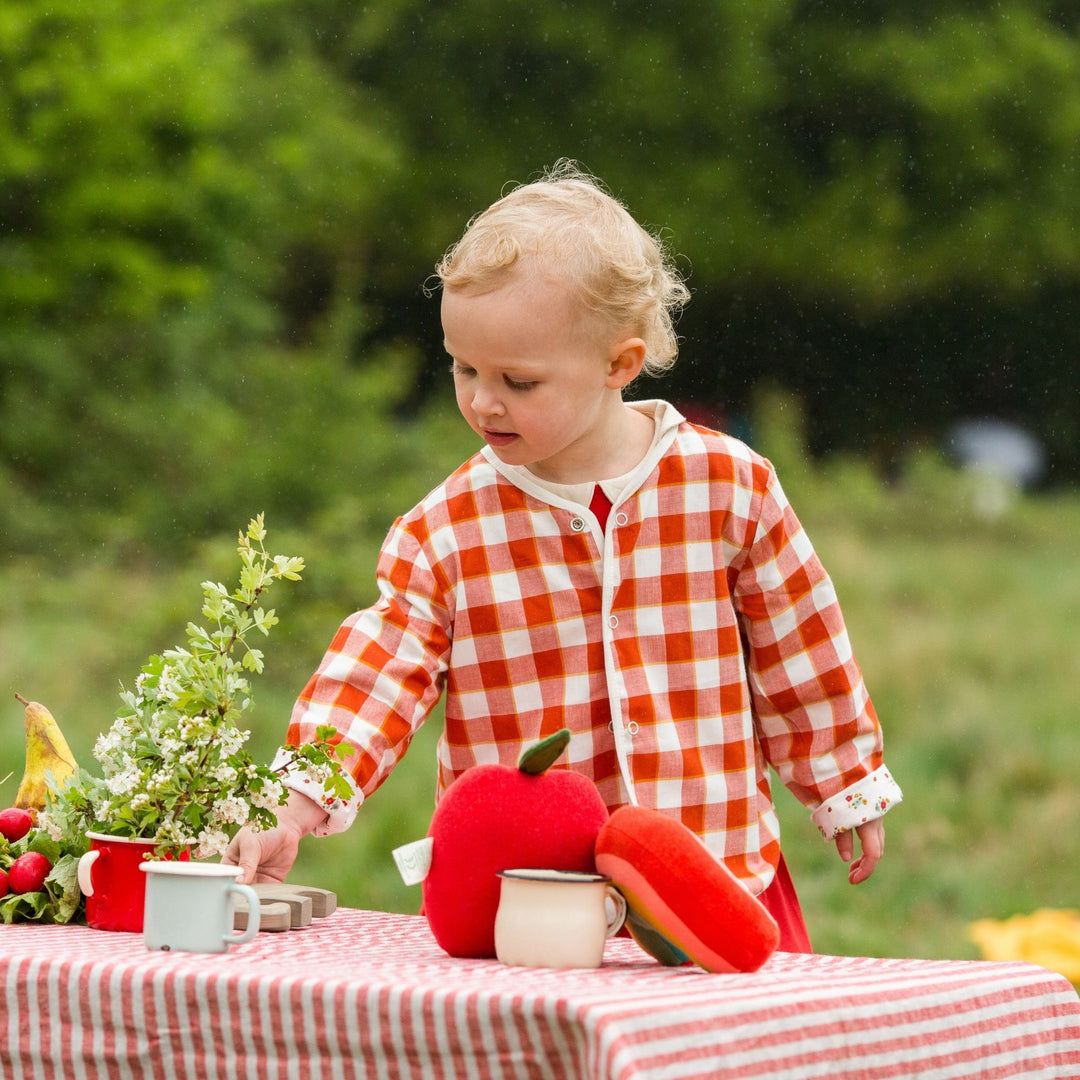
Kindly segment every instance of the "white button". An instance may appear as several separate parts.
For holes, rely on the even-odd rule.
[[[619,626],[619,622],[618,617],[614,615],[611,615],[608,620],[609,627],[613,629]]]
[[[615,517],[615,521],[618,526],[625,526],[628,522],[628,515],[623,512],[618,512]]]
[[[639,726],[636,721],[632,721],[627,725],[626,729],[631,737],[635,736],[639,730]]]
[[[583,518],[574,516],[570,521],[570,526],[573,532],[580,532],[584,531],[586,527],[586,523]]]

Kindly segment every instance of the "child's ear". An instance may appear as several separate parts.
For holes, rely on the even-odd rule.
[[[630,384],[639,375],[645,360],[647,348],[644,340],[635,337],[621,340],[613,344],[609,352],[607,386],[614,389],[620,389]]]

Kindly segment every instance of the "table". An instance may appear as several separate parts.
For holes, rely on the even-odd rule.
[[[651,1080],[694,1077],[847,1080],[892,1077],[1080,1077],[1080,998],[1065,978],[1027,963],[905,960],[778,954],[754,974],[708,974],[694,967],[662,968],[627,938],[608,941],[603,968],[593,971],[526,970],[488,961],[454,960],[440,951],[421,917],[341,909],[304,930],[264,934],[224,955],[147,952],[139,935],[95,931],[81,926],[0,925],[0,1075],[6,1080],[186,1078],[409,1078]]]

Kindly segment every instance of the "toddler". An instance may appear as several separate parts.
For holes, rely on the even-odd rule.
[[[378,562],[379,601],[345,620],[295,707],[287,738],[294,743],[331,723],[355,750],[346,762],[356,789],[353,799],[326,804],[321,787],[296,775],[276,830],[238,833],[226,859],[243,867],[243,880],[283,880],[302,836],[342,831],[395,765],[443,693],[446,725],[437,748],[439,794],[473,764],[516,761],[523,747],[565,726],[573,735],[562,762],[592,779],[610,810],[630,802],[667,812],[693,830],[775,915],[786,951],[810,951],[809,936],[783,859],[769,767],[808,809],[825,838],[835,841],[853,884],[869,878],[884,850],[883,815],[902,795],[883,763],[881,731],[848,640],[833,587],[767,461],[736,439],[688,422],[663,400],[625,401],[622,393],[639,375],[666,371],[678,353],[673,317],[690,296],[659,244],[597,181],[563,162],[538,181],[515,188],[474,219],[439,264],[442,322],[459,410],[486,445],[391,527]]]

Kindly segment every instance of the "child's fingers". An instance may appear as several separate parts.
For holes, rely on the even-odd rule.
[[[861,849],[861,855],[849,868],[849,883],[858,884],[868,879],[873,873],[884,852],[884,829],[882,820],[878,819],[857,828]]]
[[[257,881],[257,874],[262,856],[262,846],[260,838],[247,829],[241,829],[232,840],[222,859],[223,864],[239,866],[242,872],[237,879],[239,884],[249,884]]]
[[[877,859],[870,859],[864,856],[852,863],[849,872],[849,882],[854,885],[863,882],[871,876],[877,864]]]
[[[853,841],[853,835],[850,831],[846,831],[837,836],[835,840],[836,847],[839,857],[846,863],[850,862],[854,854]]]

